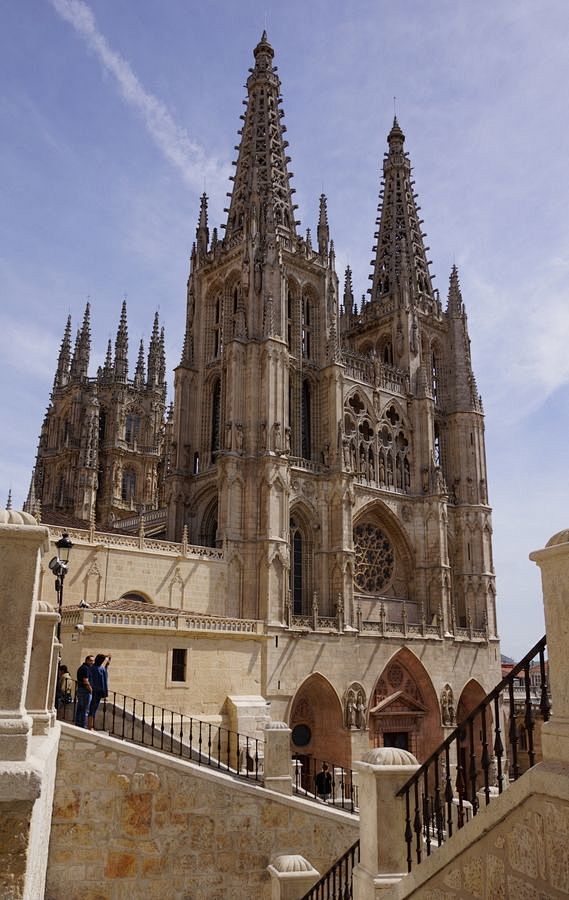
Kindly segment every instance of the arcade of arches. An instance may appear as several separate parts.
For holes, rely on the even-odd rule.
[[[361,685],[348,687],[342,702],[328,680],[319,674],[313,674],[301,685],[292,703],[290,718],[293,754],[302,760],[312,759],[350,767],[352,760],[352,739],[357,731],[367,731],[369,746],[397,746],[410,751],[420,759],[425,759],[443,739],[440,703],[428,673],[422,664],[412,652],[403,647],[387,664],[378,678],[368,700]],[[354,708],[355,699],[359,707]]]

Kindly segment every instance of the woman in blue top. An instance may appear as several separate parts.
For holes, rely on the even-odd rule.
[[[99,654],[95,657],[95,661],[89,670],[89,679],[92,689],[92,694],[88,720],[88,728],[94,731],[94,726],[95,716],[101,699],[106,699],[108,695],[108,674],[106,662],[108,657],[104,654]]]

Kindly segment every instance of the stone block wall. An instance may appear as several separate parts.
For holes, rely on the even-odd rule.
[[[198,900],[271,898],[271,887],[267,866],[275,854],[301,853],[322,873],[358,838],[358,823],[346,814],[334,813],[323,806],[283,796],[220,774],[98,734],[83,733],[63,724],[60,746],[45,900],[130,900],[134,897]]]
[[[569,803],[556,798],[532,796],[499,825],[459,856],[437,876],[407,896],[423,900],[452,900],[471,897],[483,900],[548,900],[555,897],[569,896]]]

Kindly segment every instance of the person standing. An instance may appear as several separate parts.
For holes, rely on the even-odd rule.
[[[93,664],[89,670],[89,680],[91,685],[92,691],[91,701],[88,718],[88,726],[89,730],[94,730],[95,716],[101,700],[108,698],[108,657],[101,653],[96,656]]]
[[[317,796],[322,800],[325,801],[330,797],[332,790],[332,777],[327,763],[323,761],[321,771],[316,775],[315,782]]]
[[[95,658],[91,655],[87,655],[83,664],[78,667],[77,674],[77,689],[76,700],[75,725],[79,727],[86,728],[87,726],[92,694],[92,689],[89,677],[89,673]]]

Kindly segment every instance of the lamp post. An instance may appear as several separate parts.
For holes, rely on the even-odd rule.
[[[64,581],[68,568],[69,557],[73,544],[69,537],[68,533],[64,532],[61,537],[55,544],[58,555],[50,560],[49,567],[55,577],[55,588],[57,596],[59,619],[57,627],[57,637],[58,643],[61,643],[61,619],[63,600]]]

